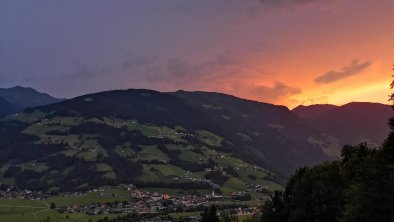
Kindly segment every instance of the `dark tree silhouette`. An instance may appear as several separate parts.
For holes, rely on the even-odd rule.
[[[208,208],[205,208],[203,213],[202,216],[202,222],[219,222],[219,217],[217,215],[217,210],[216,206],[212,205],[209,209],[208,211]]]

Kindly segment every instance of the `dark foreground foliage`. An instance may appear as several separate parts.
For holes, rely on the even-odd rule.
[[[267,202],[263,207],[262,222],[296,222],[301,221],[306,222],[310,221],[329,222],[351,222],[355,221],[360,222],[377,222],[394,221],[394,120],[390,120],[390,127],[392,131],[382,147],[378,149],[369,149],[365,143],[355,146],[348,145],[343,148],[341,154],[341,160],[323,164],[310,168],[307,167],[299,169],[290,179],[287,184],[285,192],[275,192],[271,201]]]

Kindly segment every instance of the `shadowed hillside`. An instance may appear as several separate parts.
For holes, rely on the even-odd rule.
[[[10,113],[15,113],[19,110],[16,106],[11,104],[4,99],[0,97],[0,116],[3,115],[12,114]]]
[[[305,107],[296,107],[293,111],[307,122],[309,126],[313,127],[323,133],[331,135],[339,140],[339,147],[346,144],[356,144],[364,141],[372,144],[373,145],[378,145],[382,143],[389,133],[387,126],[388,119],[393,116],[392,108],[390,106],[377,103],[354,102],[341,106],[321,105],[317,105]]]
[[[40,106],[54,103],[62,101],[64,99],[58,99],[53,97],[48,94],[39,92],[34,89],[20,86],[9,88],[0,88],[0,115],[12,114],[14,113],[23,111],[25,108],[29,107]]]
[[[236,187],[242,188],[247,183],[277,186],[274,181],[283,180],[287,174],[297,167],[306,164],[310,165],[329,159],[320,148],[307,140],[312,132],[300,122],[298,117],[285,107],[251,101],[217,93],[189,92],[162,93],[149,90],[117,90],[82,96],[54,104],[28,109],[23,113],[5,118],[0,122],[1,136],[5,139],[0,141],[0,158],[2,177],[7,180],[14,180],[16,184],[36,189],[59,189],[63,190],[80,189],[106,184],[135,183],[140,186],[167,187],[208,188],[214,186],[222,186],[225,193]]]
[[[337,158],[341,141],[348,141],[358,143],[363,140],[364,131],[374,130],[376,135],[385,134],[384,128],[374,124],[359,125],[360,120],[375,115],[385,116],[385,112],[380,112],[384,105],[370,104],[352,104],[327,110],[320,115],[314,110],[314,119],[301,118],[285,107],[243,99],[220,93],[179,91],[168,93],[139,89],[109,91],[86,95],[44,106],[28,108],[24,112],[3,118],[0,122],[0,179],[33,189],[54,190],[84,189],[107,184],[134,183],[144,187],[179,187],[193,189],[219,188],[224,192],[236,191],[248,184],[270,185],[271,189],[279,185],[274,182],[282,181],[295,169],[301,166],[310,165]],[[380,140],[379,135],[371,139]],[[304,113],[308,111],[306,106]]]

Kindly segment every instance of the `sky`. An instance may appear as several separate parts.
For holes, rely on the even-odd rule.
[[[70,98],[84,94],[115,89],[142,88],[164,91],[174,91],[178,90],[222,92],[244,98],[292,107],[319,103],[343,104],[354,101],[363,101],[387,103],[393,71],[394,57],[394,0],[388,0],[164,0],[29,0],[1,0],[0,5],[0,87],[4,88],[19,85],[31,87],[60,98]]]

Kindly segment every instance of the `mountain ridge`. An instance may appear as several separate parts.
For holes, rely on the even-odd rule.
[[[13,179],[17,184],[37,189],[52,189],[56,187],[65,190],[117,183],[136,183],[141,186],[177,186],[206,187],[205,180],[209,180],[217,185],[226,187],[229,181],[239,180],[243,183],[253,183],[252,179],[240,176],[249,174],[255,179],[253,168],[260,169],[257,181],[262,184],[284,181],[296,168],[306,165],[312,165],[337,158],[342,143],[358,143],[363,141],[364,131],[373,125],[361,125],[361,131],[348,126],[346,130],[357,135],[349,138],[345,132],[337,133],[336,127],[344,128],[344,125],[329,125],[348,112],[360,112],[367,109],[357,103],[331,109],[309,120],[299,117],[295,111],[282,106],[248,100],[221,93],[177,91],[164,93],[152,90],[138,89],[128,89],[99,92],[80,96],[49,105],[28,108],[22,113],[0,119],[0,181]],[[385,120],[372,129],[380,134],[367,139],[379,143],[380,135],[385,133]],[[190,172],[194,176],[192,181],[201,181],[196,184],[191,184],[189,179],[179,183],[174,178],[191,178],[185,172]],[[351,115],[348,119],[357,122],[372,114]],[[391,113],[380,114],[381,106],[373,105],[379,107],[371,111],[382,118]],[[214,174],[203,169],[219,169]],[[75,164],[85,171],[75,171]],[[48,178],[57,178],[50,183],[45,182]],[[61,172],[61,177],[54,175],[53,172]]]
[[[63,102],[42,107],[33,108],[46,112],[56,111],[51,115],[81,115],[91,117],[100,117],[100,115],[111,116],[115,115],[119,118],[135,118],[144,123],[153,124],[169,124],[168,126],[179,124],[184,127],[196,129],[200,128],[205,129],[229,136],[236,137],[234,129],[241,126],[248,130],[270,130],[272,126],[266,126],[270,124],[275,125],[275,121],[279,121],[280,125],[297,122],[297,117],[292,113],[287,111],[286,107],[246,100],[221,94],[214,94],[216,104],[201,104],[200,101],[206,99],[206,95],[213,95],[209,93],[162,93],[152,90],[131,89],[127,90],[118,90],[85,95],[68,100]],[[237,110],[239,105],[244,105],[245,113],[239,114]],[[232,118],[236,118],[239,122],[233,124]],[[220,106],[228,106],[221,110]],[[272,112],[272,110],[278,110],[282,112]],[[316,151],[309,147],[312,153]],[[128,103],[131,99],[133,103]],[[194,104],[189,102],[194,100]],[[257,114],[266,114],[260,116]],[[293,121],[284,121],[289,119]],[[90,98],[91,102],[87,102]],[[227,103],[230,99],[231,103]],[[214,106],[214,110],[210,109]]]
[[[0,88],[0,98],[8,103],[7,107],[6,105],[0,106],[0,115],[5,115],[12,114],[23,111],[25,108],[37,106],[47,105],[53,103],[59,102],[65,99],[61,99],[55,98],[46,93],[40,92],[30,87],[15,86],[8,88]]]
[[[293,109],[295,113],[305,120],[308,125],[333,136],[339,139],[338,144],[340,146],[347,144],[355,144],[366,141],[373,146],[379,146],[385,139],[389,132],[387,124],[390,118],[393,117],[393,111],[391,106],[386,104],[367,102],[351,102],[340,106],[324,105],[322,106],[318,105],[306,107],[300,107]]]

